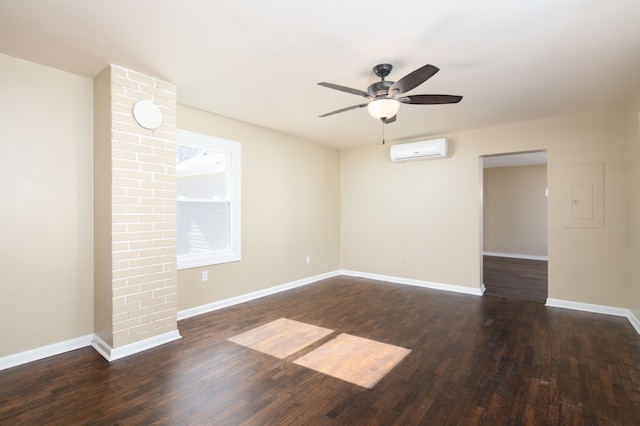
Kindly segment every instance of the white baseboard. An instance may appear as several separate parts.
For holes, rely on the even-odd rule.
[[[48,345],[18,353],[0,357],[0,370],[9,368],[81,348],[91,346],[108,361],[113,361],[181,338],[179,330],[166,333],[118,348],[113,348],[96,335],[92,334]],[[206,305],[178,312],[178,320],[236,304],[266,296],[328,278],[340,275],[340,270],[319,275],[247,294]]]
[[[94,334],[92,341],[90,344],[94,349],[109,362],[112,349],[110,345],[108,344],[98,336]]]
[[[96,335],[87,335],[14,354],[0,357],[0,370],[6,369],[23,364],[85,347],[91,346],[108,361],[113,361],[181,338],[180,333],[176,330],[167,333],[114,349]],[[485,292],[484,284],[477,289],[468,287],[376,274],[347,270],[339,270],[333,272],[322,274],[281,285],[185,310],[178,312],[176,319],[180,320],[259,298],[319,281],[324,279],[342,275],[364,278],[440,290],[480,296]],[[640,321],[636,315],[628,309],[548,298],[545,306],[626,317],[640,335]]]
[[[117,348],[113,348],[96,335],[93,336],[93,340],[90,345],[109,362],[153,348],[161,345],[167,343],[180,339],[181,337],[178,330],[176,330],[155,336]]]
[[[640,322],[638,319],[630,309],[614,307],[603,305],[590,304],[586,303],[569,301],[558,299],[548,298],[545,306],[553,307],[576,310],[594,313],[623,317],[627,318],[638,334],[640,334]]]
[[[591,304],[579,302],[569,301],[558,299],[548,298],[545,306],[562,308],[582,311],[603,314],[617,316],[622,316],[626,317],[629,309],[613,307],[602,305]]]
[[[525,254],[504,253],[498,252],[483,252],[483,255],[488,256],[502,257],[522,259],[535,260],[539,260],[548,261],[548,256],[531,255]]]
[[[421,287],[452,292],[468,294],[479,296],[483,295],[484,288],[475,288],[448,284],[398,277],[383,275],[347,270],[342,270],[340,274],[344,275],[370,279],[390,282],[395,283]]]
[[[87,335],[76,338],[48,345],[37,348],[2,357],[0,357],[0,370],[9,368],[30,362],[42,359],[59,354],[89,346],[92,340],[93,335]]]
[[[184,319],[214,311],[288,290],[313,283],[325,279],[342,275],[358,277],[390,282],[427,288],[481,296],[484,292],[484,285],[478,289],[460,286],[390,276],[346,270],[339,270],[327,273],[310,277],[289,283],[276,286],[250,293],[179,311],[177,315],[178,320]]]
[[[191,308],[180,311],[177,314],[178,321],[184,319],[195,316],[214,311],[231,306],[246,302],[309,284],[325,279],[341,275],[341,271],[335,271],[302,279],[292,282],[249,293],[242,295]]]
[[[639,335],[640,333],[640,321],[633,311],[629,310],[627,317],[631,324],[634,328]]]

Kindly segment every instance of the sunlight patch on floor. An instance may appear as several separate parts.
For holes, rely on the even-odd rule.
[[[294,361],[294,363],[358,385],[367,388],[372,388],[390,371],[412,351],[408,349],[347,334],[341,334],[334,339]]]
[[[332,330],[284,318],[280,318],[271,322],[228,339],[230,341],[255,350],[278,358],[283,359],[307,347],[333,332]]]
[[[319,347],[292,362],[299,365],[366,388],[372,388],[412,350],[343,333]],[[235,343],[283,360],[334,332],[333,330],[283,318],[276,320],[230,338],[228,340]]]

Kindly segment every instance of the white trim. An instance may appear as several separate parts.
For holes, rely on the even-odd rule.
[[[633,312],[629,309],[623,308],[577,302],[548,298],[545,306],[583,311],[588,312],[623,317],[627,318],[638,334],[640,334],[640,322]]]
[[[482,255],[488,256],[505,257],[509,258],[513,258],[533,260],[541,260],[548,261],[548,256],[531,255],[525,254],[502,253],[500,252],[488,252],[484,251]]]
[[[629,321],[634,328],[639,335],[640,333],[640,321],[633,311],[629,310],[627,317]]]
[[[95,350],[109,362],[111,350],[111,346],[108,344],[97,335],[94,334],[92,342],[90,344],[93,348]]]
[[[178,312],[177,317],[178,321],[184,319],[203,314],[256,299],[264,297],[284,291],[313,283],[317,281],[341,275],[341,271],[335,271],[306,278],[292,282],[276,286],[253,292],[214,302],[208,304],[186,309]]]
[[[174,330],[120,347],[116,348],[113,348],[96,335],[93,336],[93,340],[91,346],[105,358],[109,362],[129,356],[182,338],[177,330]]]
[[[456,285],[446,284],[427,281],[376,274],[367,273],[363,272],[346,270],[341,270],[342,275],[385,281],[393,283],[402,284],[446,291],[481,296],[483,292],[483,288],[475,288]]]
[[[9,368],[81,348],[91,346],[108,361],[112,361],[182,338],[176,330],[167,333],[114,349],[96,335],[88,335],[52,344],[10,355],[0,357],[0,371]],[[179,320],[202,314],[316,282],[320,280],[342,275],[365,278],[440,290],[481,296],[486,291],[483,283],[479,289],[454,285],[437,283],[347,270],[338,270],[262,290],[177,312],[177,319]],[[626,317],[640,335],[640,321],[636,315],[628,309],[548,298],[545,306]]]
[[[92,335],[87,335],[72,339],[47,345],[29,350],[6,356],[0,358],[0,370],[2,370],[16,366],[45,358],[81,348],[91,345]]]
[[[603,305],[589,304],[587,303],[570,301],[558,299],[548,298],[546,302],[546,306],[553,307],[576,310],[609,315],[626,317],[629,310],[624,308],[612,307]]]

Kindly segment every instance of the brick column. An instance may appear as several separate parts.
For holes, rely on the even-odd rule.
[[[94,84],[95,102],[95,135],[94,142],[95,198],[94,226],[95,254],[95,338],[94,347],[108,359],[112,360],[180,337],[177,330],[176,237],[176,85],[127,69],[112,65],[97,76]],[[132,114],[133,107],[139,100],[150,100],[160,107],[164,118],[161,126],[154,130],[145,129],[137,123]]]

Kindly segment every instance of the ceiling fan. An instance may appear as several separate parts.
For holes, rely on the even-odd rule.
[[[366,107],[373,118],[381,120],[385,125],[394,122],[401,103],[419,105],[443,104],[458,103],[463,96],[431,94],[425,95],[404,95],[409,91],[426,81],[439,71],[438,67],[428,64],[423,66],[408,74],[396,82],[385,80],[393,68],[391,64],[378,64],[373,69],[374,73],[382,80],[372,84],[368,87],[366,92],[356,89],[326,82],[320,82],[318,85],[368,98],[368,102],[344,108],[318,116],[325,117],[355,109]]]

